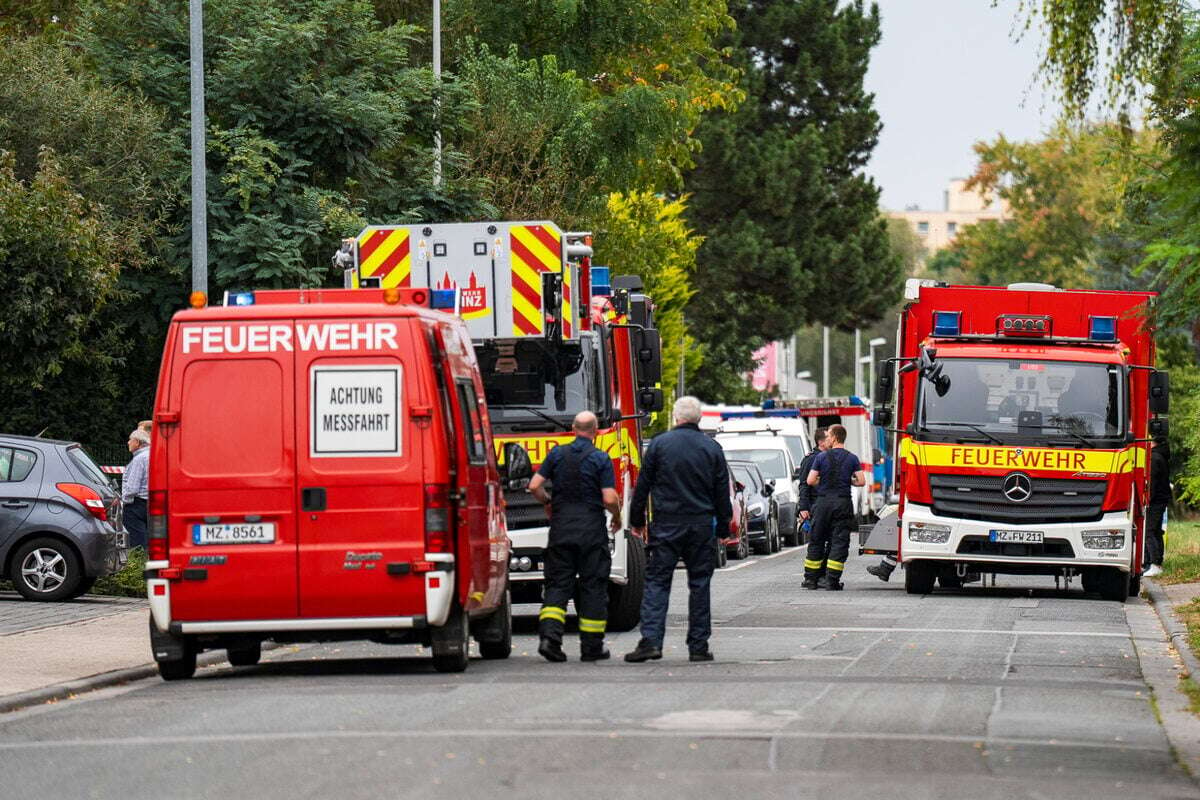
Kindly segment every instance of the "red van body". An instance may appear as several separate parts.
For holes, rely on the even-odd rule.
[[[184,310],[174,315],[166,341],[155,406],[150,481],[150,541],[147,574],[155,657],[165,678],[190,676],[197,652],[224,647],[235,664],[256,662],[264,639],[293,642],[353,638],[432,645],[439,670],[465,669],[469,634],[474,633],[485,657],[507,657],[511,636],[507,581],[508,541],[484,392],[470,339],[460,319],[428,308],[427,289],[261,291],[249,296],[252,304]]]

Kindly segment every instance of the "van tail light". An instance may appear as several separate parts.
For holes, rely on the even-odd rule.
[[[167,560],[169,555],[169,547],[167,517],[167,491],[149,491],[148,510],[148,560],[155,561]]]
[[[425,551],[429,553],[451,553],[452,547],[450,531],[450,517],[449,486],[445,484],[427,484],[424,488]]]
[[[90,487],[76,483],[63,482],[55,484],[57,489],[77,501],[95,518],[102,521],[108,521],[108,511],[100,494]]]

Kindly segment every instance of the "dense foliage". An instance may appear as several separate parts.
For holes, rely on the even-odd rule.
[[[750,353],[763,342],[788,336],[805,323],[818,322],[850,329],[879,319],[897,295],[901,270],[898,258],[889,251],[886,227],[878,214],[878,189],[862,170],[876,142],[880,124],[871,96],[862,88],[870,51],[880,38],[878,9],[832,0],[745,0],[730,5],[738,28],[729,38],[747,99],[734,111],[706,116],[698,128],[703,147],[685,184],[692,195],[687,219],[706,238],[698,256],[696,292],[687,312],[705,352],[704,364],[688,381],[702,396],[732,400],[743,391],[737,376],[748,368]]]

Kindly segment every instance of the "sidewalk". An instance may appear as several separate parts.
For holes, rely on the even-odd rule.
[[[94,677],[152,664],[148,632],[148,604],[146,600],[87,596],[71,603],[39,603],[27,601],[12,592],[0,592],[0,711],[12,708],[19,698],[28,701],[16,704],[26,705],[64,696],[72,690],[91,688]],[[55,686],[57,691],[36,694]],[[137,676],[111,676],[127,680]]]
[[[1188,604],[1200,597],[1200,582],[1192,582],[1163,585],[1152,579],[1143,579],[1143,584],[1169,638],[1179,655],[1187,675],[1200,684],[1200,660],[1190,647],[1186,621],[1175,611],[1180,607]]]

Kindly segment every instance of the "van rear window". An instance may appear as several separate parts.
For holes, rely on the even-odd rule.
[[[188,364],[184,376],[180,422],[179,459],[184,472],[194,477],[268,475],[276,474],[284,463],[284,404],[294,402],[290,396],[285,398],[283,376],[278,362],[266,359],[196,360]]]

